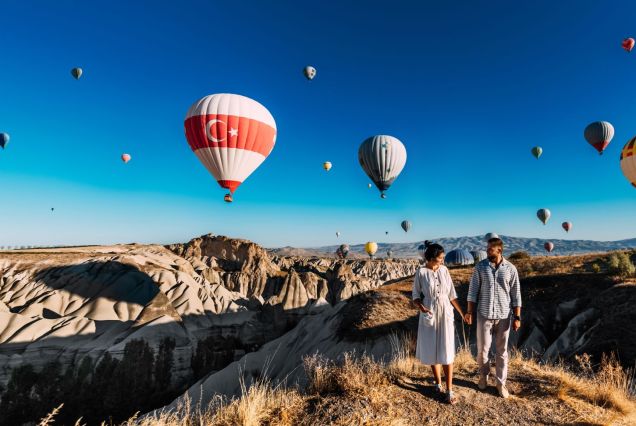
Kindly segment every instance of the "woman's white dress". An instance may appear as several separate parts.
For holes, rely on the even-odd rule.
[[[422,299],[422,304],[434,314],[430,318],[423,312],[419,312],[419,320],[416,350],[416,357],[424,364],[429,365],[438,364],[447,365],[453,363],[455,355],[455,338],[453,305],[449,302],[457,298],[449,271],[444,265],[435,272],[431,269],[424,267],[419,268],[415,275],[412,295],[413,299]]]

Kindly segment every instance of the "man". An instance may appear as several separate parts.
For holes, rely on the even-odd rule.
[[[521,326],[521,301],[520,284],[517,270],[513,264],[503,258],[503,241],[498,238],[490,238],[488,242],[487,254],[488,258],[478,263],[474,271],[470,282],[468,296],[468,308],[464,318],[468,324],[472,324],[473,318],[477,319],[477,361],[479,369],[479,389],[485,390],[490,372],[489,351],[494,335],[496,348],[496,386],[500,396],[508,399],[509,393],[506,387],[508,360],[507,348],[511,324],[513,330],[517,331]],[[511,319],[511,305],[514,314]]]

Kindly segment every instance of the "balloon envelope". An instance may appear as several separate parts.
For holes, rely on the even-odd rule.
[[[391,249],[390,248],[387,252],[387,256],[390,257],[392,257],[393,253]]]
[[[487,233],[484,237],[484,241],[486,242],[493,238],[499,238],[499,236],[495,233]]]
[[[401,222],[401,226],[404,231],[407,232],[410,230],[411,226],[411,222],[407,220],[405,220]]]
[[[8,143],[10,139],[10,137],[8,133],[0,133],[0,147],[2,147],[4,149]]]
[[[562,223],[562,227],[567,233],[572,227],[572,223],[567,221]]]
[[[630,53],[633,48],[634,48],[635,42],[634,38],[625,38],[622,42],[621,44],[623,49]]]
[[[222,188],[226,188],[232,193],[254,172],[273,150],[276,139],[276,125],[273,117],[265,107],[254,100],[240,95],[230,94],[217,94],[204,97],[193,104],[187,113],[184,124],[187,141],[195,154]]]
[[[614,128],[611,123],[604,121],[599,121],[589,124],[584,131],[584,136],[590,145],[592,145],[601,155],[611,141],[614,135]]]
[[[366,139],[359,147],[358,156],[360,165],[382,194],[389,188],[402,171],[405,165],[407,157],[406,149],[400,140],[394,137],[386,135],[377,135]]]
[[[305,76],[308,80],[313,80],[313,79],[316,75],[317,71],[316,70],[313,66],[306,66],[303,71]]]
[[[128,163],[131,159],[131,156],[128,154],[123,154],[122,153],[121,158],[124,163]]]
[[[340,232],[336,232],[336,236],[339,237],[340,236]]]
[[[323,168],[327,171],[329,171],[332,167],[332,163],[330,162],[324,162],[323,164]]]
[[[545,250],[548,252],[552,252],[554,248],[554,244],[551,242],[546,242],[544,245]]]
[[[473,256],[474,262],[475,264],[483,260],[487,259],[487,252],[483,250],[474,250],[476,251],[472,251],[469,253]]]
[[[72,76],[77,80],[80,78],[83,72],[82,68],[76,67],[77,68],[73,68],[71,71]]]
[[[377,251],[378,248],[377,243],[373,242],[367,242],[365,245],[365,251],[369,256],[373,256]]]
[[[422,259],[424,259],[425,249],[426,251],[426,246],[424,244],[420,244],[417,249],[418,253]]]
[[[550,210],[546,209],[539,209],[537,212],[537,216],[541,222],[545,225],[549,219],[551,215],[551,214]]]
[[[474,258],[468,250],[464,249],[455,249],[447,253],[445,259],[445,263],[448,265],[453,266],[470,265],[474,263]]]
[[[531,151],[533,156],[537,159],[541,156],[543,151],[541,147],[535,146],[537,147],[533,147]]]
[[[634,188],[636,185],[636,137],[633,137],[623,148],[620,157],[620,166],[622,171],[624,175]]]

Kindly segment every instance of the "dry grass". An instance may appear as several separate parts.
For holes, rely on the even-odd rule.
[[[306,358],[303,363],[309,383],[302,393],[296,388],[277,387],[264,378],[248,387],[242,380],[242,397],[229,400],[216,398],[207,407],[193,406],[187,398],[176,410],[161,413],[139,419],[134,417],[122,424],[128,426],[262,425],[327,424],[401,425],[410,424],[422,413],[427,413],[428,422],[447,424],[478,423],[487,419],[490,424],[533,424],[545,422],[555,424],[633,424],[636,419],[636,402],[630,392],[634,391],[634,373],[623,369],[614,357],[607,357],[597,366],[592,366],[589,357],[581,357],[578,368],[562,364],[544,365],[513,352],[510,357],[511,386],[517,390],[509,400],[504,402],[492,393],[477,391],[473,385],[476,362],[467,349],[461,348],[455,359],[456,381],[455,386],[463,402],[452,407],[446,405],[427,391],[430,381],[429,368],[419,363],[412,355],[412,337],[407,335],[395,335],[391,337],[393,357],[389,363],[377,362],[364,354],[347,353],[338,364],[317,354]],[[61,406],[40,422],[41,426],[51,425]]]

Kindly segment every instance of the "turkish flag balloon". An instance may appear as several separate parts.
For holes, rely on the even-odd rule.
[[[215,94],[201,98],[190,107],[185,120],[185,132],[188,143],[195,154],[222,187],[233,193],[237,188],[265,159],[271,152],[275,144],[277,130],[274,118],[264,106],[252,99],[237,94]]]
[[[632,49],[633,49],[636,42],[635,42],[634,38],[625,38],[622,43],[622,44],[623,49],[630,53]]]

